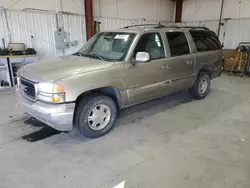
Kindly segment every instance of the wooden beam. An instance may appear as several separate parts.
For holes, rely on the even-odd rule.
[[[93,4],[92,0],[85,0],[84,3],[85,7],[85,11],[86,27],[86,37],[88,41],[93,35],[94,33],[93,22],[94,24],[93,13]]]
[[[176,23],[180,23],[182,19],[182,14],[183,4],[183,0],[176,0],[176,6],[175,17],[175,21]]]

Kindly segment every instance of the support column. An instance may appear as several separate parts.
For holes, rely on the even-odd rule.
[[[92,37],[94,32],[93,29],[93,25],[94,21],[93,16],[93,4],[92,0],[84,0],[85,12],[86,28],[86,36],[88,41],[91,37]]]
[[[175,17],[175,21],[176,23],[180,23],[182,19],[182,12],[183,4],[183,0],[176,0],[176,6]]]

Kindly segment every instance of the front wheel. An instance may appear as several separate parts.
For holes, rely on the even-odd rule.
[[[211,82],[211,80],[210,75],[206,72],[201,72],[198,77],[195,83],[191,89],[190,87],[190,92],[191,96],[195,98],[196,99],[202,99],[206,97],[210,90]]]
[[[84,98],[77,104],[77,108],[76,108],[74,125],[77,130],[84,136],[88,138],[97,138],[102,136],[108,133],[113,127],[117,118],[117,108],[116,104],[113,99],[107,96],[96,94],[98,95],[89,96]]]

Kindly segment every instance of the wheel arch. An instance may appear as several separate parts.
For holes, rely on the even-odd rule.
[[[209,74],[209,75],[211,79],[212,73],[212,68],[206,67],[208,68],[201,68],[198,75],[202,72],[205,72]]]
[[[116,104],[119,109],[122,108],[123,103],[122,96],[120,91],[117,87],[111,86],[105,86],[107,87],[102,87],[93,89],[82,93],[78,96],[75,102],[77,106],[77,104],[78,102],[85,97],[95,93],[98,93],[108,96],[114,100]]]

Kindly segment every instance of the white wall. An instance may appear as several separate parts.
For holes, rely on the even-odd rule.
[[[54,12],[63,10],[68,12],[80,14],[84,14],[84,0],[22,0],[18,2],[18,0],[0,0],[0,6],[2,6],[6,8],[17,9],[22,10],[26,8],[32,8],[39,9],[50,10]]]
[[[122,18],[123,19],[140,19],[144,18],[148,20],[153,20],[172,21],[174,17],[174,12],[175,6],[173,2],[169,0],[93,0],[94,10],[94,16],[97,17]],[[34,8],[39,9],[50,10],[54,12],[61,10],[80,14],[84,14],[84,0],[21,0],[19,3],[18,0],[0,0],[0,6],[7,8],[11,6],[11,9],[18,9],[22,10],[26,8]]]
[[[70,46],[64,51],[55,49],[55,43],[54,32],[57,30],[55,13],[45,12],[35,12],[15,10],[6,10],[6,17],[5,16],[4,11],[0,8],[0,39],[4,38],[7,44],[11,42],[14,43],[24,43],[27,48],[34,48],[38,53],[42,59],[54,56],[59,56],[65,54],[71,54],[77,51],[86,42],[85,29],[85,20],[84,16],[74,15],[62,15],[60,20],[60,24],[69,35],[69,42],[78,41],[78,45],[74,46]],[[9,30],[8,30],[6,22],[6,18],[8,19]],[[0,43],[0,48],[3,48],[2,43]]]
[[[182,20],[185,21],[195,21],[214,20],[218,20],[220,16],[221,4],[221,0],[184,0]],[[250,0],[225,0],[223,15],[223,18],[249,18],[250,16],[250,10],[249,12],[250,5]]]
[[[169,21],[173,21],[174,15],[175,4],[172,1],[168,0],[93,0],[94,8],[94,16],[97,17],[106,18],[106,17],[110,18],[131,19],[137,19],[156,20]]]
[[[84,5],[84,0],[4,0],[0,0],[0,7],[2,6],[7,9],[7,15],[5,16],[4,11],[0,8],[0,28],[2,28],[0,32],[0,38],[5,38],[6,42],[21,42],[25,43],[27,47],[33,46],[38,52],[42,58],[46,58],[52,56],[62,55],[62,51],[55,49],[54,31],[56,31],[56,25],[55,12],[61,11],[65,11],[81,15],[69,15],[59,16],[59,25],[64,28],[66,32],[70,33],[70,41],[78,41],[78,46],[74,47],[70,47],[64,52],[68,54],[72,53],[81,47],[85,41],[85,28]],[[172,21],[174,16],[174,10],[175,6],[173,2],[169,0],[93,0],[94,13],[95,19],[101,22],[100,30],[119,28],[128,25],[146,23],[158,23],[161,21]],[[28,11],[27,8],[49,10],[49,12],[33,11]],[[7,18],[9,25],[9,31],[8,31],[5,17]],[[30,37],[33,36],[34,40]]]
[[[237,18],[235,19],[242,18],[250,18],[250,10],[249,12],[250,4],[250,0],[226,0],[225,7],[223,14],[223,18]]]

